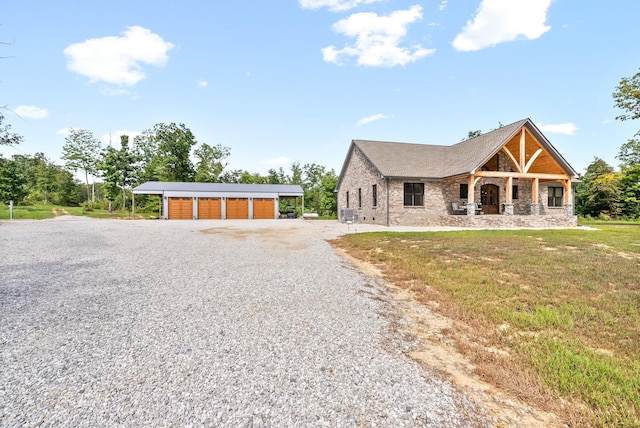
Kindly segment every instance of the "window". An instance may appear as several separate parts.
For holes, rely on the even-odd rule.
[[[563,207],[563,187],[548,187],[548,207]]]
[[[373,207],[377,207],[377,186],[375,183],[372,187],[372,192],[373,198],[372,205]]]
[[[459,195],[460,199],[467,199],[468,197],[468,184],[464,183],[466,184],[460,184],[460,193]]]
[[[360,187],[358,190],[358,207],[361,208],[362,206],[362,190]]]
[[[513,185],[512,188],[512,199],[518,199],[518,187],[517,185]]]
[[[424,206],[424,183],[404,183],[404,206]]]
[[[349,208],[349,193],[347,190],[346,195],[346,208]]]

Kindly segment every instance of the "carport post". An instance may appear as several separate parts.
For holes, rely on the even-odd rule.
[[[135,195],[132,191],[132,219],[135,220]]]

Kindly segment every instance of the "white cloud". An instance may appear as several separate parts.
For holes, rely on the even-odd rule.
[[[415,45],[410,48],[400,46],[401,41],[406,35],[408,25],[422,19],[422,6],[414,5],[408,9],[395,11],[388,16],[379,16],[375,13],[357,13],[337,22],[332,26],[335,32],[357,39],[353,45],[348,45],[341,50],[332,45],[322,49],[324,61],[339,64],[342,56],[357,57],[357,65],[372,66],[383,66],[390,67],[410,63],[434,53],[436,49],[426,49],[419,45]]]
[[[19,116],[24,118],[37,119],[43,119],[49,116],[49,113],[47,109],[41,108],[35,106],[27,105],[21,105],[12,110]]]
[[[327,7],[331,11],[337,12],[349,10],[358,6],[361,4],[370,4],[384,0],[299,0],[298,2],[300,6],[304,9],[318,9],[323,7]]]
[[[63,50],[68,60],[67,66],[69,70],[89,78],[91,82],[101,81],[111,84],[130,86],[135,84],[146,77],[142,64],[146,64],[160,67],[165,65],[168,59],[167,52],[175,46],[165,41],[158,35],[153,33],[148,29],[138,26],[128,27],[121,36],[112,36],[95,39],[89,39],[81,43],[72,44]]]
[[[197,83],[198,86],[200,87],[204,87],[208,86],[208,82],[204,80],[199,80]]]
[[[549,133],[561,134],[566,135],[574,135],[579,129],[573,123],[567,122],[569,123],[553,124],[544,125],[539,123],[538,127],[541,131]]]
[[[441,11],[444,11],[446,9],[448,2],[448,0],[442,0],[439,4],[438,8],[440,12]]]
[[[390,117],[390,116],[383,114],[375,114],[361,119],[356,122],[356,126],[359,127],[366,124],[383,119],[386,119]]]
[[[291,163],[291,159],[285,156],[278,156],[280,157],[273,158],[266,161],[265,163],[270,166],[286,166],[290,164]]]
[[[459,34],[455,38],[452,44],[455,49],[461,51],[475,51],[502,43],[524,38],[530,40],[539,38],[552,27],[545,25],[547,18],[547,12],[552,0],[482,0],[475,17],[469,21]]]

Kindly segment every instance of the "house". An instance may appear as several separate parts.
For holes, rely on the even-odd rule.
[[[134,188],[132,192],[134,196],[138,194],[157,195],[162,199],[160,216],[164,219],[269,219],[277,219],[279,215],[279,200],[286,198],[302,198],[302,207],[304,207],[303,190],[299,185],[265,184],[207,183],[181,182],[160,182],[150,181],[142,184]],[[135,211],[135,201],[133,205]]]
[[[578,181],[576,172],[533,123],[530,119],[524,119],[451,146],[430,145],[358,140],[352,140],[336,186],[340,219],[387,225],[496,227],[519,226],[523,227],[574,226],[578,223],[573,208],[574,193],[572,183]]]

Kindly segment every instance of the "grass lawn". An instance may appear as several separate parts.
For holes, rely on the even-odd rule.
[[[597,224],[600,230],[494,231],[468,231],[437,233],[374,233],[347,235],[332,243],[354,256],[377,265],[389,280],[412,291],[418,300],[473,331],[473,341],[484,346],[471,348],[465,341],[458,341],[459,349],[471,359],[480,375],[519,396],[557,414],[572,424],[590,423],[596,426],[640,426],[640,224]],[[541,395],[528,391],[546,391]],[[496,348],[505,352],[488,352]]]
[[[32,206],[13,206],[13,218],[16,220],[33,219],[37,220],[53,218],[54,217],[64,215],[85,216],[95,218],[112,218],[129,219],[131,214],[127,211],[118,211],[108,212],[108,210],[100,210],[86,211],[81,207],[70,207],[50,205],[36,205]],[[0,204],[0,220],[9,220],[10,216],[8,205]],[[136,213],[136,219],[150,219],[157,218],[157,213],[150,214],[148,213]]]

